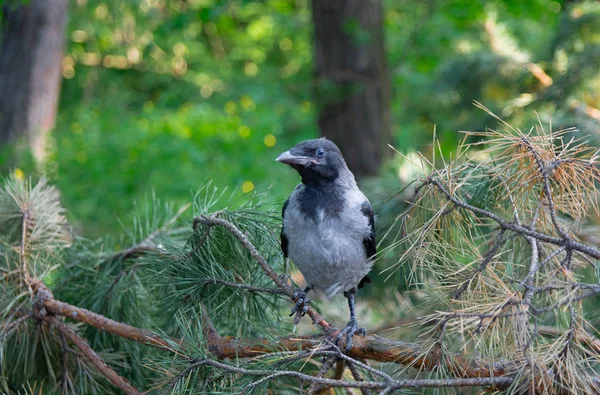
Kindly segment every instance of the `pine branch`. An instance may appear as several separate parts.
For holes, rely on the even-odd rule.
[[[127,394],[140,395],[142,394],[125,379],[117,374],[113,369],[108,366],[88,344],[85,340],[78,335],[64,323],[54,316],[49,315],[42,318],[47,322],[57,329],[62,334],[78,347],[80,351],[84,354],[91,364],[95,366],[101,374],[105,376],[108,380]]]
[[[317,373],[314,377],[321,378],[325,376],[332,368],[336,361],[336,357],[330,357],[326,358],[321,367]],[[307,394],[312,395],[322,392],[325,388],[317,382],[313,382],[307,390]]]
[[[294,371],[253,370],[231,365],[205,358],[194,360],[187,369],[189,371],[200,367],[209,366],[228,372],[252,376],[258,376],[263,377],[247,386],[248,389],[256,388],[259,385],[279,377],[292,377],[302,381],[324,385],[328,387],[391,390],[395,390],[403,388],[434,388],[453,387],[490,386],[498,388],[506,388],[515,380],[511,377],[489,377],[473,378],[451,379],[428,379],[406,380],[378,381],[357,381],[337,380],[317,377]]]
[[[238,229],[235,225],[228,221],[217,217],[214,215],[210,216],[202,215],[194,219],[193,227],[195,229],[198,223],[201,223],[208,226],[221,226],[227,229],[231,234],[235,236],[244,247],[257,262],[267,276],[273,280],[273,282],[291,298],[293,298],[294,292],[292,288],[271,268],[266,260],[258,251],[252,243],[248,239],[246,235]],[[307,313],[311,318],[314,323],[319,325],[326,332],[330,331],[335,328],[317,312],[310,305]]]
[[[74,320],[90,325],[119,337],[135,341],[144,344],[150,345],[161,348],[170,348],[172,343],[157,335],[147,330],[138,328],[112,320],[101,315],[82,308],[77,307],[55,299],[50,291],[43,283],[37,281],[33,283],[33,288],[36,293],[38,299],[42,299],[42,305],[48,313],[55,315],[68,317]]]
[[[469,385],[490,385],[494,383],[489,377],[498,377],[497,385],[504,385],[512,381],[511,377],[500,377],[515,370],[511,364],[488,363],[477,360],[470,360],[459,354],[447,354],[442,361],[436,352],[427,352],[417,345],[373,336],[363,338],[357,337],[354,341],[354,345],[348,355],[343,354],[340,349],[334,346],[335,351],[329,352],[329,356],[339,358],[371,371],[391,383],[391,388],[398,388],[434,386],[449,386],[453,383]],[[261,355],[277,353],[277,350],[318,350],[324,343],[317,337],[292,336],[279,338],[274,341],[265,340],[226,338],[220,336],[214,327],[205,309],[203,308],[205,335],[208,348],[215,357],[221,360],[243,358],[255,358]],[[47,316],[49,321],[56,322],[52,315],[62,315],[93,326],[117,336],[149,345],[160,347],[171,351],[170,342],[151,332],[114,321],[85,309],[82,309],[54,299],[49,290],[41,282],[34,282],[34,289],[38,300],[50,315]],[[382,362],[391,362],[413,367],[420,370],[433,370],[442,364],[453,375],[473,381],[449,380],[435,381],[412,380],[396,382],[390,377],[362,363],[357,359],[370,359]],[[339,383],[331,386],[339,386],[340,380],[318,381],[317,384],[331,385],[331,382]],[[372,387],[367,381],[366,388],[388,388],[378,386]]]
[[[133,259],[146,254],[153,253],[167,255],[164,250],[154,245],[153,241],[162,233],[177,221],[191,206],[191,202],[180,208],[176,214],[162,226],[151,233],[141,242],[126,249],[112,254],[109,259],[114,260],[120,260]]]
[[[600,251],[593,247],[578,242],[571,237],[557,237],[545,234],[534,230],[528,227],[504,220],[502,217],[490,211],[476,207],[467,203],[451,194],[441,182],[429,176],[424,183],[426,185],[433,185],[450,201],[454,204],[473,213],[489,218],[496,222],[503,230],[509,230],[522,235],[534,238],[540,241],[545,242],[577,251],[596,259],[600,259]]]

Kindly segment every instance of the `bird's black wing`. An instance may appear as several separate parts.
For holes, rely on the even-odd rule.
[[[281,248],[285,258],[289,257],[288,256],[288,240],[286,235],[284,226],[282,221],[282,226],[280,235],[281,241]],[[288,207],[290,198],[289,200],[289,197],[285,202],[282,209],[282,220],[285,216],[285,212],[287,207]]]
[[[368,260],[372,258],[376,255],[376,237],[375,232],[374,213],[370,204],[367,200],[361,204],[361,213],[367,217],[370,231],[368,235],[363,238],[363,243]],[[371,282],[371,279],[366,275],[360,282],[358,286],[360,288],[367,284]]]

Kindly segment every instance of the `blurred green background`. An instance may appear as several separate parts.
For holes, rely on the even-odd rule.
[[[183,204],[210,178],[218,187],[238,188],[240,194],[272,186],[273,201],[282,202],[299,180],[293,171],[273,161],[277,155],[299,141],[319,136],[313,79],[313,32],[310,2],[306,0],[102,0],[72,0],[68,12],[67,46],[62,66],[63,80],[56,128],[51,133],[51,152],[45,165],[36,165],[22,143],[2,148],[0,168],[4,173],[18,166],[26,175],[46,172],[59,189],[77,232],[94,238],[119,228],[119,220],[129,224],[136,204],[155,193],[161,199]],[[392,93],[391,110],[394,147],[403,152],[421,151],[430,156],[434,125],[444,153],[448,156],[461,138],[460,130],[481,130],[497,123],[471,103],[478,100],[513,124],[528,129],[536,120],[536,112],[544,122],[552,120],[554,127],[575,126],[595,139],[600,123],[600,81],[597,64],[600,59],[600,5],[594,1],[423,1],[385,0],[384,5],[384,30]],[[382,170],[381,183],[395,190],[405,179],[402,161],[396,157]],[[349,22],[349,33],[361,35],[360,28]]]

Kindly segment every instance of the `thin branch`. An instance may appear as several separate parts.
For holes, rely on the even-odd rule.
[[[357,369],[355,364],[351,362],[348,362],[347,365],[352,374],[353,377],[355,381],[359,382],[363,382],[364,380],[359,370]],[[362,389],[361,387],[361,393],[364,395],[370,395],[370,391],[367,389]]]
[[[319,378],[324,377],[327,373],[332,368],[336,361],[335,356],[326,358],[321,367],[317,373],[314,377]],[[324,386],[314,381],[307,390],[307,394],[313,395],[325,388]]]
[[[266,260],[258,251],[253,244],[249,241],[248,237],[233,224],[229,221],[211,216],[202,215],[194,219],[194,224],[199,222],[209,226],[221,226],[225,228],[233,235],[234,235],[261,267],[265,274],[273,280],[273,282],[289,296],[293,297],[294,292],[292,288],[278,276],[276,272],[271,268]],[[309,306],[307,313],[311,318],[314,324],[318,324],[321,328],[327,332],[335,328],[327,321],[313,308]]]
[[[20,241],[19,252],[19,256],[21,265],[22,273],[21,281],[24,281],[31,293],[30,274],[28,269],[27,258],[27,251],[26,247],[27,233],[29,218],[29,210],[27,209],[23,211],[22,226],[22,236]]]
[[[21,324],[32,316],[32,312],[27,312],[25,313],[15,313],[14,316],[17,319],[8,319],[1,323],[0,324],[0,338],[6,335]]]
[[[391,382],[365,381],[360,382],[356,381],[338,380],[317,377],[294,371],[253,370],[227,364],[205,358],[196,360],[188,368],[194,369],[203,366],[209,366],[229,372],[253,376],[263,376],[263,378],[250,384],[248,388],[253,388],[267,381],[283,376],[296,378],[303,381],[320,384],[331,387],[378,389],[422,388],[431,387],[435,388],[448,387],[489,386],[493,386],[497,388],[505,388],[513,382],[514,378],[510,377],[489,377],[458,379],[447,379],[395,380]]]
[[[550,184],[548,171],[543,162],[539,154],[535,148],[526,138],[522,138],[521,140],[527,147],[534,157],[535,162],[542,177],[543,181],[543,185],[545,197],[548,202],[551,219],[554,226],[556,230],[561,237],[566,240],[572,240],[571,236],[566,232],[564,230],[558,221],[556,208],[552,194]]]
[[[147,330],[138,328],[116,321],[110,319],[86,309],[77,307],[55,299],[49,289],[41,281],[34,281],[32,285],[40,306],[46,309],[47,313],[68,317],[77,321],[82,322],[117,336],[127,339],[154,346],[161,348],[170,348],[172,343],[157,335]]]
[[[98,355],[88,344],[85,340],[78,335],[62,321],[53,316],[48,315],[42,318],[47,322],[57,329],[62,334],[78,347],[80,351],[84,354],[91,364],[95,366],[101,374],[105,376],[108,380],[127,394],[141,395],[141,392],[134,387],[124,378],[120,376],[101,359]]]
[[[468,288],[477,275],[481,273],[485,270],[487,266],[492,260],[502,245],[504,238],[505,229],[501,229],[491,249],[486,253],[477,269],[473,271],[473,273],[466,278],[456,290],[453,296],[453,299],[459,300],[462,295]]]
[[[64,316],[93,326],[99,329],[120,337],[141,343],[167,349],[171,347],[171,343],[163,338],[147,330],[135,327],[109,319],[99,314],[54,299],[45,301],[44,306],[49,313]]]
[[[444,186],[441,182],[430,177],[424,183],[435,185],[446,197],[446,198],[458,206],[474,213],[491,219],[499,224],[503,229],[510,230],[517,233],[534,238],[540,241],[545,242],[581,252],[599,260],[600,258],[600,251],[593,247],[581,243],[569,238],[565,239],[560,237],[551,236],[512,222],[508,222],[496,214],[489,211],[471,205],[452,195]]]

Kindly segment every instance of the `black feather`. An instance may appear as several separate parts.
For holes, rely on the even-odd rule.
[[[369,235],[363,239],[363,243],[368,260],[369,259],[373,258],[376,254],[375,224],[374,223],[374,213],[370,204],[367,200],[361,204],[361,211],[368,219],[370,231]],[[365,285],[371,283],[370,277],[366,276],[358,283],[358,288],[361,288]]]
[[[366,276],[362,278],[358,285],[358,287],[359,289],[366,285],[366,284],[370,284],[372,282],[369,276]]]
[[[283,224],[282,222],[281,234],[280,232],[281,244],[281,248],[285,258],[289,257],[288,256],[288,240],[286,235],[285,234],[285,229]],[[285,202],[282,209],[282,220],[285,216],[285,211],[289,204],[289,197]]]
[[[365,248],[366,254],[369,259],[376,255],[376,243],[374,217],[374,213],[368,201],[362,202],[361,211],[368,218],[370,231],[369,235],[363,239],[363,244]]]

